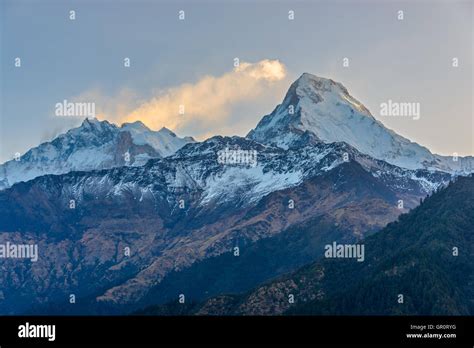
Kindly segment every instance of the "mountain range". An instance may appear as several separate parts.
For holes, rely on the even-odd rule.
[[[442,156],[431,153],[428,149],[401,136],[386,127],[379,121],[375,119],[364,105],[351,96],[343,85],[330,79],[321,78],[305,73],[291,85],[282,103],[276,107],[272,113],[262,118],[255,129],[250,132],[247,137],[261,143],[274,145],[284,148],[291,147],[300,138],[301,134],[307,133],[324,143],[345,142],[363,153],[375,158],[403,168],[414,169],[424,169],[463,174],[474,172],[474,160],[472,156],[458,158],[454,161],[452,156]]]
[[[99,121],[93,118],[84,120],[81,126],[70,130],[66,133],[58,136],[50,142],[43,143],[36,147],[31,149],[19,158],[8,161],[0,165],[0,190],[7,188],[17,182],[27,181],[46,174],[62,174],[74,171],[86,171],[100,169],[107,169],[127,165],[137,166],[145,164],[148,159],[165,157],[170,155],[186,144],[194,141],[191,137],[179,138],[171,131],[164,127],[158,131],[152,131],[139,121],[132,123],[126,123],[119,127],[106,121]]]
[[[264,283],[242,294],[221,294],[199,302],[180,303],[175,299],[163,305],[150,306],[135,313],[143,315],[311,315],[474,315],[474,293],[472,285],[474,278],[474,265],[471,260],[474,253],[474,176],[461,178],[426,199],[423,203],[362,242],[366,250],[364,263],[346,258],[326,258]],[[207,268],[219,267],[221,260],[215,259]],[[289,301],[290,295],[295,300]]]
[[[116,126],[106,121],[85,120],[81,126],[29,151],[18,161],[10,161],[1,166],[3,189],[0,193],[0,243],[29,241],[37,243],[41,254],[38,261],[4,260],[0,277],[0,312],[10,314],[27,313],[90,314],[126,313],[155,304],[163,304],[184,292],[197,302],[224,293],[238,293],[248,291],[269,280],[287,274],[324,256],[324,245],[334,242],[355,243],[375,235],[401,214],[417,207],[426,196],[440,190],[458,177],[472,172],[473,157],[454,159],[433,154],[429,150],[398,135],[385,127],[339,83],[304,73],[290,88],[282,103],[245,137],[213,137],[199,143],[190,138],[180,138],[166,128],[154,133],[140,122]],[[246,162],[249,153],[256,153],[255,161]],[[69,301],[71,293],[78,299],[73,305]],[[223,161],[219,157],[223,152],[231,155]]]

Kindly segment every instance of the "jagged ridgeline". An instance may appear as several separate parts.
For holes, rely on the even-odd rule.
[[[0,245],[36,244],[37,257],[27,259],[5,258],[0,276],[0,312],[8,314],[38,313],[43,314],[121,314],[169,301],[184,293],[187,301],[201,302],[207,298],[223,294],[240,294],[324,257],[325,246],[340,243],[355,243],[379,231],[403,213],[416,207],[422,199],[461,175],[467,175],[474,170],[474,158],[440,156],[388,129],[379,121],[338,82],[305,73],[290,86],[283,101],[245,137],[225,137],[217,135],[200,142],[188,137],[182,138],[165,128],[154,132],[138,121],[117,126],[106,121],[86,120],[79,126],[0,166]],[[344,287],[330,283],[307,295],[325,299]],[[369,257],[374,250],[366,245],[366,259],[358,265],[362,279],[366,266],[373,263]],[[275,309],[270,296],[265,314],[283,313],[291,308]],[[344,261],[335,259],[323,265],[335,264],[333,273],[342,272]],[[294,294],[294,309],[305,298],[301,295]],[[390,250],[377,250],[383,257]]]
[[[199,303],[195,302],[181,307],[175,301],[165,305],[149,307],[136,313],[148,315],[160,314],[215,315],[278,315],[282,314],[297,315],[474,315],[474,265],[473,261],[474,251],[474,177],[462,177],[424,200],[422,204],[375,234],[362,241],[365,246],[365,261],[360,263],[352,259],[327,259],[305,266],[297,271],[277,278],[243,294],[215,296]],[[295,301],[289,301],[290,294]]]

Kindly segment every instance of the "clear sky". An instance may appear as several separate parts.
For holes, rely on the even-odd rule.
[[[147,124],[155,130],[167,125],[181,136],[189,135],[202,139],[213,134],[244,135],[282,99],[291,82],[303,73],[307,72],[339,81],[382,122],[402,135],[427,147],[434,153],[473,155],[473,1],[468,1],[167,1],[98,0],[94,1],[44,1],[0,0],[1,66],[0,162],[10,159],[15,152],[23,153],[30,148],[81,122],[79,118],[55,117],[55,104],[64,100],[95,102],[100,117],[116,122],[136,119],[142,112]],[[420,120],[380,116],[380,104],[389,100],[421,103]],[[181,99],[185,101],[186,112],[183,116],[174,111]],[[235,57],[240,58],[242,74],[234,70]],[[185,21],[179,21],[178,10],[185,10]],[[459,58],[459,67],[452,68],[452,57]],[[131,66],[127,69],[123,64],[125,56],[130,58]],[[15,57],[21,57],[21,68],[15,67]],[[70,20],[70,10],[76,10],[76,20]],[[404,10],[404,20],[398,20],[398,10]],[[349,57],[349,67],[343,67],[343,57]],[[294,20],[287,19],[290,9],[296,14]]]

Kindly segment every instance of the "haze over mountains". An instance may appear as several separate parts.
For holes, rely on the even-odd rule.
[[[179,290],[174,284],[196,284],[190,291],[198,301],[218,290],[232,292],[246,291],[263,282],[322,257],[323,246],[334,241],[356,242],[378,231],[409,209],[416,207],[424,197],[445,186],[458,175],[472,172],[473,157],[454,159],[432,154],[426,149],[399,136],[374,119],[363,105],[350,96],[342,84],[304,73],[290,88],[282,104],[266,117],[245,138],[216,136],[197,143],[191,138],[179,138],[166,128],[155,133],[139,122],[118,127],[105,121],[87,120],[79,127],[31,150],[18,161],[2,165],[4,190],[0,191],[0,243],[8,241],[34,241],[39,244],[40,256],[38,262],[6,260],[0,278],[0,312],[15,314],[35,311],[39,313],[124,313],[152,303],[172,299]],[[227,259],[237,246],[243,255],[254,255],[265,267],[258,272],[243,261],[231,280],[228,275],[216,278],[215,267],[202,266],[203,262],[219,257]],[[256,163],[219,162],[221,151],[257,151]],[[199,273],[214,276],[215,286],[198,278]],[[72,308],[67,301],[71,292],[79,299]],[[200,267],[202,272],[192,272],[193,267]],[[131,155],[125,162],[124,153]]]

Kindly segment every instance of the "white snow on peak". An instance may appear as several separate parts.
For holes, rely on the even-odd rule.
[[[27,181],[46,174],[62,174],[72,171],[86,171],[111,168],[126,165],[144,165],[150,158],[165,157],[175,153],[180,148],[190,142],[195,142],[191,137],[181,138],[166,128],[156,131],[151,130],[141,122],[126,123],[119,127],[105,120],[101,121],[94,118],[86,118],[80,126],[69,130],[65,133],[59,135],[51,141],[43,143],[31,149],[21,156],[20,161],[10,160],[0,165],[0,190],[9,187],[17,182]],[[124,138],[120,136],[124,132],[128,132],[132,139],[132,144],[124,142]],[[124,156],[127,151],[132,154],[130,162],[126,162]]]
[[[132,131],[132,130],[136,132],[146,132],[151,130],[142,122],[140,121],[134,121],[136,122],[127,123],[123,123],[121,127],[122,130]]]
[[[129,131],[135,144],[140,145],[150,145],[164,158],[173,154],[187,143],[194,142],[194,139],[189,137],[181,138],[165,127],[162,128],[158,131],[151,130],[139,121],[132,123],[124,123],[121,128],[122,131]]]
[[[421,169],[440,170],[448,172],[474,172],[474,157],[458,158],[457,164],[451,157],[434,155],[426,148],[401,136],[384,126],[380,121],[376,120],[365,106],[349,94],[346,88],[341,84],[332,80],[305,73],[292,84],[283,102],[271,114],[264,117],[253,131],[249,133],[248,137],[262,143],[271,144],[285,148],[290,144],[299,133],[306,131],[311,132],[320,140],[326,143],[345,142],[361,152],[395,165],[409,169]]]
[[[280,173],[272,171],[264,171],[261,166],[243,168],[239,167],[231,167],[217,174],[208,177],[205,184],[205,194],[201,203],[204,205],[213,200],[221,200],[228,201],[238,198],[248,204],[252,204],[264,196],[272,192],[295,186],[301,182],[303,178],[303,174],[301,170]]]

